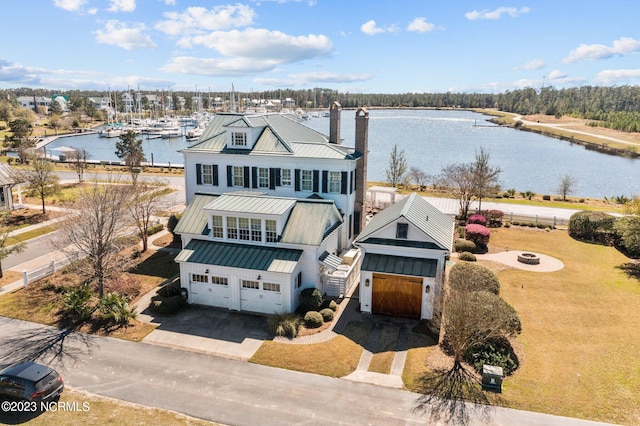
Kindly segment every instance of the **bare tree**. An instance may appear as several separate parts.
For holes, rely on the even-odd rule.
[[[428,184],[431,179],[432,181],[432,176],[426,173],[422,170],[415,167],[411,167],[409,171],[409,176],[413,183],[414,183],[418,186],[418,190],[423,190]]]
[[[142,252],[146,251],[148,247],[148,228],[154,216],[161,211],[169,207],[169,203],[165,196],[165,190],[166,186],[159,181],[152,182],[145,181],[132,186],[128,207],[129,212],[134,221],[138,231],[138,234],[142,240]]]
[[[388,167],[386,170],[387,181],[392,185],[390,186],[396,187],[403,182],[407,169],[407,163],[404,154],[404,150],[398,150],[397,145],[394,145],[393,149],[392,149]]]
[[[475,195],[479,201],[479,209],[481,209],[481,205],[482,199],[498,191],[499,189],[498,177],[501,172],[500,168],[489,165],[490,155],[483,147],[481,147],[479,152],[476,152],[473,167],[473,172],[475,181],[476,191]]]
[[[440,175],[437,180],[437,184],[459,201],[460,209],[460,215],[463,219],[467,217],[470,205],[476,193],[476,186],[474,178],[473,164],[453,164],[444,167]]]
[[[127,185],[121,184],[119,175],[110,175],[105,183],[103,176],[100,183],[97,178],[93,178],[87,187],[81,190],[76,203],[76,207],[60,225],[59,237],[53,241],[54,246],[70,257],[75,254],[79,253],[79,259],[70,264],[74,270],[95,284],[100,298],[104,295],[104,284],[106,280],[127,269],[131,266],[131,261],[119,254],[126,246],[126,229],[130,221],[127,205],[130,195]]]
[[[575,179],[569,175],[564,174],[560,179],[557,189],[558,194],[562,196],[563,201],[567,201],[566,200],[567,195],[574,193],[576,188],[577,183]]]
[[[78,175],[79,183],[81,183],[83,179],[84,172],[86,168],[87,162],[89,155],[85,149],[81,149],[73,147],[73,151],[69,151],[67,154],[67,159],[71,162],[73,167]]]
[[[32,157],[31,167],[23,173],[24,180],[29,182],[27,189],[33,192],[40,198],[42,205],[42,214],[46,213],[45,200],[47,196],[55,194],[59,192],[59,177],[55,174],[52,163],[44,158]]]
[[[3,272],[1,262],[13,253],[21,253],[25,248],[25,244],[24,242],[11,245],[7,245],[7,241],[9,236],[9,231],[6,227],[7,222],[11,214],[8,210],[4,210],[0,210],[0,223],[2,227],[0,229],[0,278],[4,277],[3,276]]]

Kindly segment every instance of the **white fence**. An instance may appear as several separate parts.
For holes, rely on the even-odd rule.
[[[73,261],[78,259],[80,257],[77,253],[61,260],[56,261],[52,259],[46,266],[40,267],[35,269],[31,271],[22,270],[23,286],[26,287],[31,283],[43,278],[52,274],[61,268],[67,265]]]

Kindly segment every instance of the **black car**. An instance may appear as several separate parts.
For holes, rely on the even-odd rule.
[[[62,377],[52,368],[32,362],[23,362],[0,371],[0,398],[4,398],[18,399],[38,402],[50,400],[57,397],[63,392],[64,386]]]

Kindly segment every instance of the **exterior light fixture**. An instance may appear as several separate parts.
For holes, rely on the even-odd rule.
[[[370,280],[367,278],[365,281],[365,287],[369,287],[370,283]]]
[[[426,294],[430,293],[431,289],[430,285],[427,285],[425,288],[425,293],[428,293]]]

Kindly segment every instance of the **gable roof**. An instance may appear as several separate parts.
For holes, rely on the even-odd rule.
[[[421,197],[416,193],[412,193],[411,195],[394,204],[375,215],[365,227],[361,234],[357,237],[356,242],[364,242],[375,233],[384,227],[392,223],[401,217],[405,218],[407,221],[429,236],[444,250],[451,250],[454,236],[454,221],[451,217],[440,211]]]
[[[283,231],[280,242],[284,243],[308,245],[320,245],[326,236],[342,224],[341,216],[332,200],[297,200],[296,204],[291,213]]]
[[[196,193],[187,207],[183,215],[174,229],[174,233],[179,234],[186,234],[207,235],[209,231],[208,228],[208,217],[204,208],[211,203],[218,197],[217,195],[201,194]]]
[[[19,183],[24,182],[24,180],[17,171],[12,168],[8,164],[0,163],[0,186],[13,185]]]
[[[180,152],[202,152],[253,155],[287,155],[308,158],[354,159],[359,156],[352,147],[329,143],[328,137],[303,124],[301,119],[294,114],[273,113],[259,114],[229,113],[217,113],[212,119],[207,126],[203,134],[196,143]],[[251,150],[239,149],[228,149],[227,144],[227,132],[228,128],[259,128],[260,132],[256,142]]]
[[[204,209],[232,213],[266,214],[279,215],[283,214],[290,209],[296,204],[296,200],[292,198],[276,197],[269,197],[265,196],[261,193],[228,193],[220,196],[204,207]]]

